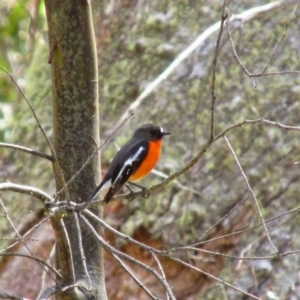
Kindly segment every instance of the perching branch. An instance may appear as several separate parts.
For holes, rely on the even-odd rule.
[[[228,127],[220,133],[215,136],[213,140],[209,140],[201,149],[198,153],[185,167],[178,171],[172,174],[162,182],[145,190],[137,192],[118,195],[112,198],[111,201],[114,201],[123,199],[132,200],[138,197],[143,197],[148,196],[153,193],[161,189],[169,183],[178,177],[190,170],[203,156],[213,143],[214,143],[218,140],[223,137],[229,132],[235,129],[243,126],[249,124],[254,124],[263,123],[275,127],[286,130],[291,130],[300,131],[300,127],[285,125],[281,123],[268,120],[261,118],[251,120],[245,120],[232,125]],[[102,201],[99,203],[103,203]]]

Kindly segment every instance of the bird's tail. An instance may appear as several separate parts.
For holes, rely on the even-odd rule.
[[[112,198],[115,194],[116,193],[117,193],[120,188],[121,187],[113,186],[111,187],[110,188],[105,196],[103,201],[105,202],[103,203],[108,203]]]
[[[84,210],[97,196],[101,191],[105,189],[105,186],[107,182],[103,182],[103,180],[100,184],[93,192],[86,201],[84,205],[81,210]]]

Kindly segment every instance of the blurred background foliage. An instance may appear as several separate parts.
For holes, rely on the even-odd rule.
[[[123,113],[145,88],[152,81],[170,65],[180,52],[193,42],[197,36],[220,19],[222,1],[187,0],[119,1],[92,1],[99,63],[101,139],[105,140]],[[122,231],[133,236],[141,229],[158,241],[161,248],[169,248],[197,242],[202,235],[241,201],[246,200],[221,222],[206,234],[205,240],[261,223],[259,215],[242,176],[225,141],[221,139],[213,145],[201,160],[175,183],[168,185],[165,190],[145,200],[138,199],[130,203],[114,203],[106,208],[106,220]],[[118,146],[124,144],[136,127],[145,122],[158,123],[174,133],[165,140],[163,156],[157,169],[167,175],[185,166],[197,153],[209,138],[212,65],[218,33],[212,35],[177,68],[136,110],[134,114],[103,149],[102,164],[105,171]],[[227,135],[257,197],[266,221],[299,205],[299,178],[300,144],[300,131],[287,131],[262,124],[254,124],[235,129]],[[216,134],[230,125],[248,119],[264,118],[292,126],[299,126],[300,104],[300,75],[295,73],[254,78],[256,89],[234,58],[226,31],[223,32],[216,74]],[[48,47],[45,14],[42,1],[36,0],[0,1],[0,64],[11,72],[32,103],[47,134],[51,137],[51,76],[48,61]],[[299,8],[293,13],[295,5],[290,4],[259,15],[245,22],[235,21],[231,23],[232,36],[240,59],[251,73],[259,73],[267,66],[274,51],[281,44],[266,72],[300,70]],[[263,299],[300,299],[300,284],[298,274],[299,254],[258,261],[243,261],[205,256],[196,252],[179,254],[191,263]],[[18,144],[49,153],[47,146],[26,104],[6,74],[0,71],[0,137],[2,141]],[[1,162],[1,180],[39,187],[53,195],[55,188],[50,163],[20,152],[0,148]],[[239,256],[265,256],[275,254],[261,226],[240,235],[205,244],[204,249]],[[197,278],[184,277],[194,284],[188,289],[182,282],[182,276],[168,274],[179,299],[226,299],[247,299],[240,292]],[[273,242],[281,252],[300,249],[298,236],[299,216],[297,210],[267,224]],[[26,197],[6,192],[3,197],[14,220],[18,223],[25,223],[24,213],[41,205]],[[267,1],[233,0],[227,3],[228,10],[236,14],[256,6],[268,3]],[[141,183],[146,186],[157,183],[163,179],[154,173]],[[11,229],[5,219],[0,219],[1,236],[7,236]],[[118,298],[111,289],[110,294],[113,299],[123,299],[138,292],[134,290]],[[108,270],[114,264],[109,262]],[[140,295],[138,299],[147,299]]]

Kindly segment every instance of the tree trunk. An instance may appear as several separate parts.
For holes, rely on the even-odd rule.
[[[49,60],[51,64],[52,80],[53,126],[53,146],[59,165],[54,163],[54,169],[57,191],[61,190],[66,182],[80,169],[99,144],[98,88],[97,62],[90,1],[83,0],[45,0],[46,9],[49,32]],[[88,292],[81,288],[71,288],[66,291],[57,294],[57,299],[87,299],[92,296],[96,299],[107,299],[105,287],[103,264],[103,250],[84,226],[80,226],[80,231],[76,226],[75,214],[70,214],[53,218],[52,222],[56,237],[56,267],[63,277],[57,279],[57,286],[69,286],[75,284],[81,284],[92,290]],[[89,196],[100,180],[100,157],[98,152],[90,162],[68,186],[68,194],[64,191],[58,197],[58,201],[67,200],[68,196],[71,201],[77,202],[84,201]],[[102,208],[93,205],[92,211],[102,218]],[[102,229],[90,219],[90,221],[99,233]],[[81,231],[82,243],[80,239],[80,232]],[[84,255],[80,254],[83,248]],[[87,267],[88,277],[85,266],[85,262]]]

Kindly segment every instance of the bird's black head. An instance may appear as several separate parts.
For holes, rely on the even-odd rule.
[[[162,127],[152,124],[144,124],[136,130],[133,136],[135,138],[144,138],[150,140],[158,140],[162,139],[164,135],[169,135],[172,133],[170,132],[164,131]]]

